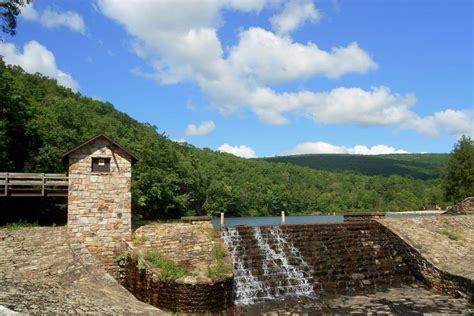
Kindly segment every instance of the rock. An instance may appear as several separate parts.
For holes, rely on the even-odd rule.
[[[352,275],[351,273],[351,278],[354,280],[363,280],[365,277],[365,275],[361,273],[353,273]]]

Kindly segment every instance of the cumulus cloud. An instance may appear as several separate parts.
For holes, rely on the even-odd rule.
[[[279,34],[284,34],[289,33],[293,31],[299,27],[307,21],[314,23],[320,20],[320,14],[311,0],[291,0],[286,3],[284,8],[282,12],[270,18],[270,22],[274,30]]]
[[[331,153],[342,154],[348,154],[371,155],[389,154],[400,153],[408,153],[407,151],[399,149],[384,145],[376,145],[369,148],[369,147],[362,145],[357,145],[353,147],[348,147],[335,145],[323,142],[304,142],[306,143],[299,144],[292,149],[284,153],[286,155],[311,154]]]
[[[367,53],[354,42],[345,47],[335,47],[328,51],[323,50],[313,43],[302,44],[294,42],[290,37],[281,37],[269,31],[257,27],[253,27],[240,33],[240,41],[236,46],[232,47],[229,58],[230,67],[242,77],[255,80],[262,84],[282,83],[308,79],[315,76],[325,76],[331,78],[336,78],[349,73],[365,73],[378,67]]]
[[[218,151],[229,153],[234,155],[237,156],[245,158],[256,158],[256,156],[254,150],[250,147],[244,145],[236,146],[232,146],[226,143],[218,147]]]
[[[13,44],[9,43],[0,42],[0,56],[1,54],[7,64],[17,65],[23,68],[26,72],[34,74],[35,73],[39,73],[57,80],[59,84],[72,89],[72,90],[77,91],[80,85],[75,81],[71,75],[59,69],[56,63],[54,54],[45,47],[36,41],[32,40],[26,44],[23,49],[23,53],[19,52]]]
[[[271,0],[247,1],[213,0],[193,1],[181,0],[143,1],[97,0],[99,8],[103,14],[122,25],[134,37],[133,48],[138,56],[148,62],[151,70],[134,69],[135,74],[156,80],[162,84],[195,83],[208,97],[222,115],[229,115],[237,111],[248,110],[253,112],[263,121],[269,124],[288,124],[290,116],[304,116],[319,123],[332,124],[347,124],[367,126],[392,126],[402,129],[413,129],[423,134],[436,136],[442,128],[449,134],[468,129],[473,120],[472,115],[464,116],[462,110],[452,110],[457,115],[446,114],[421,117],[413,109],[417,101],[413,94],[398,94],[383,86],[376,86],[366,90],[355,87],[341,87],[326,91],[286,91],[275,86],[322,76],[329,78],[337,78],[352,73],[363,74],[377,68],[377,64],[368,53],[355,42],[325,50],[311,42],[305,43],[295,42],[288,33],[305,22],[317,21],[319,14],[312,2],[304,0],[293,0],[284,5],[282,12],[272,18],[276,33],[259,27],[251,27],[240,31],[238,40],[225,54],[217,31],[222,22],[221,10],[233,10],[258,13],[265,7],[275,3]],[[460,126],[448,123],[448,116],[457,120]],[[281,22],[285,16],[292,16],[291,22]]]
[[[49,8],[40,13],[35,9],[32,3],[27,5],[22,9],[21,16],[27,20],[37,22],[46,27],[49,28],[66,27],[73,31],[78,33],[85,34],[85,30],[86,30],[84,21],[81,15],[73,11],[68,11],[62,12],[54,10]]]
[[[189,124],[186,129],[186,135],[189,136],[206,136],[213,132],[216,126],[214,122],[212,121],[207,121],[202,123],[202,124],[198,126],[194,124]]]

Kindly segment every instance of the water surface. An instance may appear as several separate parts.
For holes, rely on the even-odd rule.
[[[269,217],[225,217],[225,226],[231,227],[240,225],[251,226],[277,225],[281,224],[281,217],[277,216]],[[310,215],[308,216],[286,216],[285,220],[285,224],[306,224],[329,223],[341,223],[344,221],[342,215],[330,216],[332,215]],[[436,213],[387,213],[385,218],[405,218],[410,217],[431,216],[436,215]],[[213,218],[211,223],[216,227],[220,226],[220,218]]]

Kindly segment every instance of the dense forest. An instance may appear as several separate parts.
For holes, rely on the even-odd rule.
[[[139,122],[115,109],[112,104],[98,101],[57,85],[55,81],[40,75],[27,74],[18,66],[7,66],[0,60],[0,171],[35,172],[66,172],[66,167],[60,160],[61,155],[81,142],[99,133],[105,133],[135,153],[140,159],[133,169],[133,209],[135,218],[177,218],[184,215],[205,214],[214,215],[224,211],[229,216],[248,216],[275,215],[284,209],[289,214],[315,214],[333,212],[363,211],[414,210],[445,206],[443,186],[439,177],[445,158],[441,156],[425,155],[417,157],[417,168],[408,167],[400,160],[401,169],[392,164],[387,172],[380,172],[379,160],[373,163],[367,158],[364,170],[349,168],[344,171],[318,170],[289,163],[276,163],[258,159],[248,160],[205,148],[199,149],[187,144],[180,144],[172,141],[155,126]],[[5,221],[38,214],[64,213],[64,201],[15,199],[0,199],[0,220]],[[338,165],[351,160],[351,156],[338,156]],[[405,161],[413,156],[407,155]]]
[[[346,171],[369,175],[379,175],[386,176],[397,175],[410,177],[418,179],[437,179],[442,177],[448,162],[449,154],[392,154],[368,156],[369,155],[329,154],[306,154],[304,155],[280,156],[262,159],[272,162],[277,162],[292,163],[297,165],[309,167],[314,169],[332,171]]]

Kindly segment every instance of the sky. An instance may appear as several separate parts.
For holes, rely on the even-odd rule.
[[[24,8],[18,20],[17,35],[13,37],[4,34],[0,52],[6,63],[19,65],[31,73],[39,72],[86,96],[111,103],[119,110],[140,121],[156,125],[159,133],[164,133],[172,140],[232,153],[247,158],[290,154],[325,153],[381,154],[392,153],[449,152],[462,134],[474,136],[473,65],[473,2],[469,0],[288,0],[90,0],[34,0],[32,4]]]

